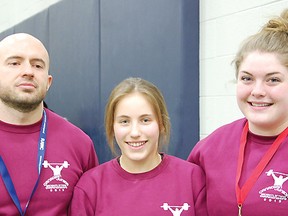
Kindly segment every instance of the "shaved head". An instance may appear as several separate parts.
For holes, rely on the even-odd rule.
[[[38,47],[43,53],[43,56],[45,56],[47,62],[46,63],[48,67],[49,65],[49,56],[48,52],[43,44],[40,40],[33,36],[29,34],[25,33],[15,33],[17,34],[13,34],[6,37],[2,40],[0,42],[0,58],[2,54],[2,53],[7,51],[7,49],[10,49],[16,45],[14,44],[20,43],[24,43]]]

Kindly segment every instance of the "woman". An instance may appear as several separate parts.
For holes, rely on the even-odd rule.
[[[209,215],[233,215],[274,216],[288,214],[288,167],[285,161],[288,157],[288,141],[287,137],[288,117],[288,10],[284,10],[280,17],[272,19],[256,34],[245,40],[237,54],[234,61],[236,67],[237,89],[237,99],[238,105],[245,117],[219,128],[196,145],[189,156],[188,161],[193,162],[201,166],[206,173],[207,197],[207,206]]]
[[[115,87],[110,96],[106,108],[105,123],[107,140],[113,153],[117,152],[115,145],[117,144],[120,150],[120,156],[99,166],[99,168],[92,170],[83,176],[75,188],[70,211],[70,215],[103,215],[107,216],[112,215],[130,216],[165,215],[192,216],[197,215],[202,216],[206,216],[205,189],[205,178],[201,169],[197,166],[181,159],[162,153],[161,152],[161,146],[168,143],[170,132],[170,122],[164,98],[158,88],[151,83],[139,78],[128,78]]]

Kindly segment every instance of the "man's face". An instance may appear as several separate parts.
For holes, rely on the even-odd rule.
[[[41,42],[29,35],[23,34],[11,35],[0,43],[0,104],[10,107],[22,112],[28,112],[36,109],[45,97],[46,93],[52,82],[52,76],[48,74],[49,68],[49,57],[45,48]]]

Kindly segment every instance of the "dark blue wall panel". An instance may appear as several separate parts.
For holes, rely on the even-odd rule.
[[[100,161],[104,162],[110,159],[111,155],[106,143],[103,122],[105,105],[110,92],[117,83],[130,76],[139,76],[152,82],[158,86],[165,96],[172,123],[172,135],[168,153],[186,159],[190,151],[199,138],[199,2],[195,0],[87,0],[83,1],[75,0],[64,0],[1,34],[1,38],[15,32],[25,32],[30,33],[41,39],[48,49],[51,59],[51,65],[50,72],[54,78],[53,85],[50,89],[46,100],[50,108],[81,128],[93,139]]]
[[[108,159],[106,150],[101,147],[106,145],[100,139],[99,134],[103,132],[99,129],[100,123],[100,105],[99,101],[100,95],[100,55],[100,47],[99,2],[92,0],[78,1],[80,0],[69,0],[63,1],[49,8],[49,24],[50,52],[52,64],[51,72],[54,78],[54,82],[48,97],[48,102],[56,112],[65,117],[85,131],[93,140],[96,146],[101,162]]]

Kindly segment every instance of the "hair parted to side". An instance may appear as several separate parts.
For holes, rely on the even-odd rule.
[[[273,53],[277,54],[279,59],[284,66],[288,67],[288,9],[285,9],[280,16],[270,19],[262,28],[258,33],[251,36],[242,42],[241,46],[234,59],[233,62],[235,64],[236,74],[237,79],[240,66],[246,56],[250,53],[254,51]]]
[[[107,141],[111,150],[114,155],[118,155],[115,146],[116,145],[114,137],[114,130],[113,130],[115,111],[117,106],[120,100],[127,95],[135,92],[143,94],[152,106],[156,115],[157,120],[159,127],[160,134],[159,136],[158,147],[159,151],[164,145],[169,143],[170,135],[170,120],[165,101],[163,96],[159,89],[153,84],[143,79],[131,77],[124,80],[117,85],[112,91],[109,97],[106,105],[105,114],[105,123],[106,135]]]

